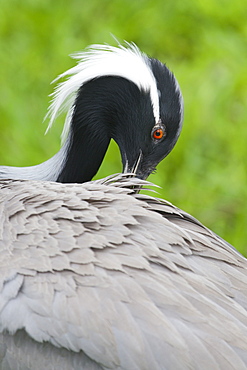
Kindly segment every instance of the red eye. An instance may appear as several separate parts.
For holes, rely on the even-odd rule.
[[[164,130],[161,128],[157,128],[159,129],[155,129],[152,133],[153,138],[157,140],[159,140],[163,138],[164,134]]]

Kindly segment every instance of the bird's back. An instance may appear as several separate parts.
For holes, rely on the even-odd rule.
[[[0,348],[2,369],[12,369],[14,364],[19,364],[19,369],[78,369],[210,369],[245,369],[247,364],[247,265],[246,260],[237,251],[190,216],[168,203],[145,195],[133,194],[133,188],[143,183],[137,179],[128,179],[123,176],[121,180],[70,185],[35,181],[1,181],[0,212],[0,328],[11,333],[20,330],[16,335],[2,334]],[[50,359],[45,366],[43,361],[47,355]]]

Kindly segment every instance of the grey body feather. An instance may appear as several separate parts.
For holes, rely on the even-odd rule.
[[[46,182],[9,180],[0,182],[0,320],[0,368],[4,370],[69,369],[117,369],[121,370],[200,369],[247,369],[247,261],[236,250],[189,215],[167,202],[148,196],[134,193],[132,189],[146,183],[141,180],[122,177],[112,180],[70,185]]]

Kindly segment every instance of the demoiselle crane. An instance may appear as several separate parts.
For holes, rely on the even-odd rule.
[[[8,174],[11,179],[0,180],[0,365],[2,369],[144,369],[247,369],[247,260],[227,243],[189,215],[165,201],[137,193],[141,186],[148,187],[148,183],[143,180],[172,148],[179,135],[182,119],[182,98],[176,79],[160,62],[149,59],[133,46],[118,49],[107,47],[83,54],[84,61],[68,73],[73,75],[58,88],[50,113],[52,122],[68,97],[70,105],[64,134],[65,144],[57,155],[41,165],[23,169],[1,167],[1,177]],[[133,76],[106,72],[103,76],[89,73],[89,80],[82,78],[83,86],[79,82],[79,73],[94,65],[93,72],[105,61],[106,51],[114,57],[134,53],[150,72],[152,84],[148,85],[133,80],[139,68]],[[106,179],[78,184],[71,183],[89,180],[97,170],[111,137],[117,141],[121,151],[124,172],[132,171],[139,177],[130,177],[127,173]],[[94,141],[98,143],[90,156],[90,146]],[[39,180],[48,180],[72,182],[67,184]],[[92,162],[96,160],[99,145],[97,165]],[[84,142],[85,152],[80,148]],[[102,137],[102,146],[98,137]]]

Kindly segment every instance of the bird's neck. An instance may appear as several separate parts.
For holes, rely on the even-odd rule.
[[[111,138],[116,141],[120,149],[123,162],[124,154],[122,151],[123,146],[132,148],[131,139],[137,135],[130,135],[129,132],[133,132],[133,122],[137,119],[135,109],[129,109],[135,106],[132,101],[139,101],[139,97],[140,93],[137,86],[130,82],[122,78],[114,77],[102,77],[88,82],[80,88],[73,106],[73,112],[71,118],[69,133],[64,145],[53,157],[38,165],[30,167],[0,167],[0,178],[54,181],[66,183],[82,183],[91,180],[97,172],[102,162],[110,142]]]
[[[57,177],[56,181],[64,183],[82,183],[91,180],[97,172],[102,162],[108,147],[111,138],[104,132],[100,132],[99,126],[87,125],[79,128],[75,134],[72,130],[68,139],[70,143],[67,143],[66,161],[63,165],[58,177]]]
[[[74,106],[74,110],[71,119],[68,150],[67,150],[66,161],[60,174],[56,181],[65,183],[76,182],[80,183],[90,181],[96,174],[103,160],[112,136],[112,127],[116,126],[115,121],[112,117],[112,112],[115,112],[114,107],[114,92],[112,92],[112,86],[108,77],[95,80],[89,82],[80,88],[77,95]]]

